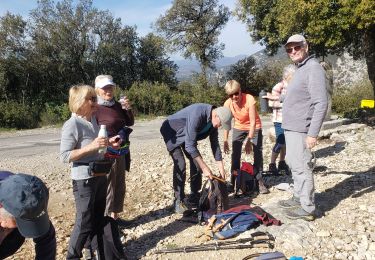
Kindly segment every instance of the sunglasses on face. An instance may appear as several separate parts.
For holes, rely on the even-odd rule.
[[[292,53],[293,51],[293,50],[297,52],[297,51],[301,50],[302,46],[300,45],[298,45],[293,47],[287,48],[286,49],[287,54],[288,53]]]
[[[231,99],[233,96],[239,96],[240,92],[239,94],[239,91],[228,95]]]

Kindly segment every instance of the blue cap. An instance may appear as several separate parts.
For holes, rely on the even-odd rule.
[[[20,173],[20,174],[11,175],[0,182],[0,202],[5,209],[7,211],[15,218],[18,230],[25,237],[32,238],[36,238],[41,236],[48,232],[50,225],[49,217],[47,212],[47,208],[49,195],[48,189],[42,181],[38,177]]]

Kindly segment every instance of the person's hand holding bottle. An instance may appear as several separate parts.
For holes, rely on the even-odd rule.
[[[131,105],[128,98],[126,97],[128,96],[123,95],[121,96],[119,101],[122,107],[122,109],[126,110],[130,110],[131,109]]]

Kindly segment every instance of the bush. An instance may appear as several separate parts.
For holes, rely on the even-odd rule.
[[[344,114],[348,116],[357,114],[354,112],[360,108],[360,104],[362,99],[373,99],[374,97],[372,87],[369,81],[363,81],[356,83],[351,88],[347,88],[337,87],[334,90],[332,100],[332,111],[338,114],[344,115]]]
[[[71,113],[67,104],[57,105],[53,103],[45,103],[44,109],[45,110],[41,111],[40,117],[40,121],[41,125],[45,126],[46,125],[52,125],[61,123],[65,121],[69,118]]]
[[[23,105],[19,103],[14,101],[8,102],[0,102],[0,125],[5,128],[10,128],[25,129],[34,128],[38,126],[38,108],[27,105]]]
[[[132,85],[128,92],[129,99],[132,103],[132,107],[137,111],[145,115],[164,115],[170,113],[171,92],[170,88],[166,84],[153,83],[146,81],[141,82],[137,82]]]
[[[127,93],[134,109],[138,112],[144,115],[169,115],[193,103],[207,103],[219,106],[223,104],[225,97],[225,93],[223,89],[215,86],[209,86],[205,88],[200,85],[186,82],[183,82],[178,85],[177,89],[170,89],[166,84],[154,83],[145,81],[143,82],[137,82],[133,84]]]

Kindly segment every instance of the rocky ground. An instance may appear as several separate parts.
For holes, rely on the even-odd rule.
[[[291,179],[287,176],[265,178],[270,187],[270,194],[244,199],[245,203],[260,206],[282,221],[282,226],[260,227],[256,230],[268,231],[276,238],[274,250],[282,252],[287,256],[301,256],[305,259],[375,259],[375,166],[375,129],[364,125],[352,124],[323,132],[323,137],[316,148],[317,164],[315,171],[316,199],[320,214],[314,222],[308,222],[301,220],[291,221],[286,218],[283,211],[277,207],[277,202],[290,196],[290,192],[276,189],[275,186],[280,183],[290,183]],[[125,212],[120,216],[124,219],[132,220],[133,225],[123,230],[123,245],[129,259],[240,259],[252,253],[272,251],[269,249],[261,248],[195,252],[194,253],[158,254],[153,253],[158,249],[180,247],[199,244],[195,236],[203,231],[203,227],[190,223],[181,221],[181,217],[173,213],[170,206],[173,198],[172,189],[172,162],[160,137],[147,140],[132,140],[131,148],[132,154],[132,163],[131,172],[127,174],[126,187]],[[0,159],[0,168],[18,172],[23,172],[37,175],[45,181],[50,190],[49,214],[57,231],[58,251],[57,259],[64,259],[69,238],[73,225],[75,211],[68,165],[59,162],[57,152],[36,154],[34,156],[9,159]],[[12,259],[33,259],[32,241],[28,241]],[[216,165],[212,158],[208,141],[204,141],[199,144],[200,151],[214,169]],[[272,142],[267,136],[264,140],[264,149],[265,167],[268,166]],[[250,230],[240,235],[240,239],[247,237],[255,230]],[[225,155],[226,169],[229,169],[230,157]],[[56,129],[47,129],[38,131],[56,131]],[[10,135],[21,134],[17,132]]]

